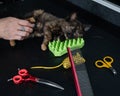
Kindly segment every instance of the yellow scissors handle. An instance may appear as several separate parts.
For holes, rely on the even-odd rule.
[[[105,67],[106,68],[110,68],[112,66],[108,64],[107,65],[104,61],[100,60],[97,60],[95,63],[96,67],[101,68]]]
[[[104,60],[97,60],[95,63],[96,67],[101,68],[106,67],[107,68],[111,68],[112,66],[111,65],[113,62],[113,58],[109,56],[106,56],[102,59]]]

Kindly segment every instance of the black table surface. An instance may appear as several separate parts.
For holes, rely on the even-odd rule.
[[[37,9],[43,9],[55,15],[60,17],[64,17],[71,13],[72,12],[77,11],[78,13],[78,19],[84,23],[90,24],[92,25],[91,29],[87,32],[86,33],[84,37],[85,42],[85,46],[81,49],[83,57],[86,59],[86,63],[85,63],[94,94],[94,96],[116,96],[120,95],[119,88],[120,90],[120,53],[119,55],[120,46],[119,44],[120,40],[119,29],[115,26],[108,23],[93,15],[66,2],[63,1],[65,0],[60,1],[50,0],[24,0],[23,2],[19,1],[15,3],[6,4],[0,6],[1,8],[0,13],[1,17],[12,16],[18,17],[22,17],[24,13]],[[61,57],[58,58],[53,56],[53,54],[48,50],[44,52],[40,49],[42,38],[35,38],[31,39],[27,39],[22,41],[16,41],[17,45],[13,48],[9,46],[9,41],[0,39],[0,90],[1,96],[77,96],[76,93],[72,75],[70,70],[66,70],[62,68],[63,67],[53,70],[45,70],[37,69],[31,70],[30,67],[33,66],[37,65],[52,66],[59,64],[63,59],[65,55]],[[27,68],[31,74],[35,76],[53,81],[61,85],[65,88],[65,91],[63,91],[43,85],[35,84],[23,84],[19,86],[17,86],[11,82],[7,82],[7,78],[8,79],[17,74],[17,69],[19,68]],[[106,69],[105,68],[101,69],[96,68],[94,64],[97,59],[102,59],[102,58],[107,55],[111,56],[114,58],[114,62],[112,66],[116,69],[118,75],[114,76],[110,70]]]

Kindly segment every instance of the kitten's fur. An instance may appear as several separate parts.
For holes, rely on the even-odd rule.
[[[54,39],[54,40],[63,38],[66,39],[72,38],[83,37],[84,32],[90,28],[89,24],[87,27],[86,25],[79,22],[76,18],[77,17],[76,13],[73,13],[70,17],[65,19],[66,18],[59,18],[49,13],[45,12],[44,11],[44,10],[39,9],[41,10],[36,10],[32,12],[27,14],[27,17],[30,17],[26,19],[32,23],[36,23],[34,24],[36,25],[33,31],[28,38],[31,37],[39,37],[44,36],[43,39],[43,41],[41,45],[41,48],[44,52],[47,48],[47,46],[49,42],[50,41]],[[13,41],[10,41],[10,45],[13,46],[15,46],[15,41],[11,40]]]

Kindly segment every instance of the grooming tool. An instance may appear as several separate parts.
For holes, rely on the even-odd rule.
[[[95,63],[95,64],[97,68],[107,68],[111,70],[114,75],[118,74],[117,73],[115,69],[113,68],[111,64],[112,64],[114,60],[113,59],[113,58],[109,56],[106,56],[102,59],[104,60],[97,60]]]
[[[77,94],[77,96],[82,96],[82,94],[80,86],[78,79],[78,77],[76,71],[75,65],[74,62],[71,51],[69,47],[67,47],[67,51],[69,56],[69,60],[70,60],[72,72],[74,79],[75,86]]]
[[[75,65],[82,64],[86,63],[85,62],[85,60],[77,51],[76,55],[73,55],[73,59],[75,63]],[[71,66],[70,62],[69,57],[68,57],[64,59],[62,63],[63,64],[63,68],[67,69],[71,68]]]
[[[29,72],[25,69],[21,69],[19,70],[18,71],[18,75],[13,76],[13,78],[12,79],[8,79],[8,81],[12,80],[15,84],[20,84],[24,82],[29,82],[30,81],[43,84],[54,87],[59,89],[64,90],[64,88],[56,83],[48,80],[43,79],[35,77],[34,77],[28,73]]]
[[[71,67],[70,60],[69,62],[69,57],[67,57],[61,62],[63,63],[58,64],[60,65],[50,67],[42,66],[34,66],[30,68],[33,69],[41,69],[39,68],[44,69],[55,69],[60,67],[63,66],[63,68],[67,69]],[[85,63],[85,59],[80,55],[81,54],[77,52],[74,56],[73,54],[73,57],[75,64],[76,65]]]
[[[62,42],[59,40],[55,41],[55,40],[51,42],[49,42],[48,47],[50,51],[55,55],[53,56],[61,56],[67,53],[67,47],[70,47],[72,51],[73,50],[78,49],[83,47],[84,45],[84,39],[82,38],[77,38],[75,39],[68,39]]]

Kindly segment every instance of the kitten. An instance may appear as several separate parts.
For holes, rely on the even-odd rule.
[[[39,37],[43,36],[43,40],[41,46],[41,48],[44,52],[47,48],[48,43],[52,40],[56,40],[58,39],[62,40],[64,37],[64,41],[66,39],[74,38],[83,37],[84,32],[88,30],[90,27],[90,25],[87,25],[83,24],[77,20],[77,14],[75,13],[73,13],[70,17],[65,19],[66,18],[60,18],[53,15],[44,11],[45,10],[38,9],[40,10],[36,10],[27,14],[25,17],[27,17],[27,20],[32,23],[35,23],[35,26],[33,31],[27,38]],[[15,41],[13,40],[11,40],[10,43],[11,46],[15,46]]]

